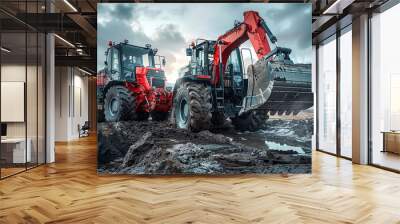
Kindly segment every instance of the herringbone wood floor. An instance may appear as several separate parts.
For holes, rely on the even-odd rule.
[[[98,176],[96,172],[96,141],[94,137],[67,144],[57,144],[57,163],[40,167],[10,178],[0,181],[0,223],[172,223],[323,223],[400,223],[400,175],[371,167],[354,165],[348,161],[314,151],[313,160],[313,175],[297,175],[206,177],[144,177],[122,176]]]

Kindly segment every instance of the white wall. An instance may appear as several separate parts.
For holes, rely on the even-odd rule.
[[[56,67],[55,72],[55,130],[55,141],[64,141],[68,139],[68,115],[69,117],[68,110],[68,106],[69,108],[68,102],[69,98],[68,94],[69,90],[68,90],[70,82],[69,81],[69,76],[67,75],[69,70],[67,67]]]
[[[28,79],[32,72],[37,67],[29,66],[25,67],[25,65],[17,64],[3,64],[1,68],[1,82],[22,82],[26,83],[25,77],[26,75],[26,68],[29,74]],[[8,137],[25,137],[25,130],[26,122],[7,122],[7,131]],[[27,106],[36,107],[36,89],[27,88]],[[36,113],[27,113],[28,122],[35,121],[35,127],[33,127],[33,124],[28,125],[28,129],[33,128],[36,130]],[[29,80],[29,85],[36,85],[36,81]],[[1,110],[6,110],[9,108],[1,108]],[[28,112],[32,112],[28,108],[27,109]],[[34,101],[34,105],[30,104]],[[30,137],[29,134],[28,132],[28,137]],[[35,73],[36,75],[36,70]]]
[[[12,81],[25,82],[25,68],[26,70],[25,64],[23,65],[15,64],[1,65],[1,81]],[[13,122],[7,124],[7,131],[8,137],[24,137],[25,135],[25,123],[23,122]],[[1,110],[5,110],[8,108],[1,108]]]
[[[75,105],[73,109],[74,109],[74,116],[72,120],[72,135],[76,137],[78,137],[79,133],[77,128],[78,124],[83,125],[85,121],[88,121],[88,77],[81,75],[85,75],[82,73],[80,71],[78,76],[75,72],[74,81],[74,101]]]
[[[36,66],[14,63],[7,64],[2,64],[1,71],[2,77],[1,82],[22,82],[26,83],[26,108],[24,104],[19,112],[24,113],[26,109],[26,120],[19,122],[7,122],[7,137],[12,138],[24,138],[25,134],[29,140],[32,153],[32,161],[35,162],[37,157],[40,163],[44,163],[45,155],[44,157],[45,143],[45,130],[44,101],[45,97],[44,82],[44,76],[41,66],[37,67]],[[1,107],[2,112],[13,113],[10,107]],[[24,90],[20,90],[20,94],[24,94]],[[2,98],[8,96],[2,94]]]
[[[25,70],[26,68],[24,63],[24,65],[14,64],[9,64],[7,65],[2,65],[1,68],[1,81],[12,81],[25,82],[25,74],[26,74]],[[8,123],[7,124],[7,137],[25,137],[25,122],[10,122]],[[7,108],[1,108],[1,110],[7,110]]]
[[[81,72],[78,69],[70,67],[56,67],[56,80],[55,84],[56,88],[55,95],[55,124],[56,128],[55,137],[55,141],[67,141],[79,138],[78,125],[83,125],[85,121],[88,121],[88,78]]]

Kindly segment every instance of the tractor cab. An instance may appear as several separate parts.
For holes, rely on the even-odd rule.
[[[236,48],[231,53],[225,65],[223,79],[224,94],[226,99],[225,106],[231,108],[226,111],[237,112],[235,111],[240,109],[236,106],[241,105],[243,97],[247,94],[247,80],[245,76],[242,54],[240,49]],[[186,55],[190,57],[190,63],[184,75],[195,80],[211,80],[213,75],[213,64],[216,41],[199,39],[196,43],[192,43],[190,47],[186,49]]]
[[[152,121],[161,121],[167,119],[172,103],[172,94],[169,90],[165,88],[166,79],[164,71],[165,63],[165,57],[157,55],[157,49],[148,44],[143,47],[128,44],[128,40],[117,44],[109,42],[109,47],[106,52],[105,68],[99,72],[97,82],[97,97],[99,117],[99,121],[115,122],[119,121],[136,120],[147,120],[151,114]]]
[[[157,48],[151,48],[151,44],[147,44],[143,47],[132,45],[125,41],[118,44],[109,43],[109,47],[106,53],[106,59],[105,63],[106,67],[106,72],[110,81],[124,81],[133,82],[137,81],[137,73],[145,71],[150,84],[155,80],[153,87],[159,87],[160,85],[164,85],[165,79],[165,74],[163,70],[166,63],[164,56],[157,55]]]
[[[186,75],[194,76],[196,78],[211,78],[212,74],[213,59],[214,53],[214,48],[217,41],[200,39],[195,42],[197,43],[192,43],[190,47],[186,49],[186,55],[190,57],[190,63],[188,71]],[[226,85],[224,85],[228,87],[231,85],[238,87],[243,85],[243,79],[245,73],[243,67],[243,61],[241,53],[239,48],[235,48],[230,55],[224,69],[225,74],[224,79]]]
[[[212,69],[212,65],[214,50],[215,41],[205,40],[197,40],[196,43],[192,43],[190,47],[186,49],[186,55],[190,57],[189,74],[190,75],[201,78],[211,77]]]

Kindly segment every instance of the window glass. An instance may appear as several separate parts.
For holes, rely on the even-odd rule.
[[[112,60],[112,69],[118,72],[120,67],[119,60],[119,50],[115,48],[112,51],[113,55]]]
[[[2,138],[0,147],[1,153],[1,177],[3,178],[25,170],[27,165],[32,161],[32,142],[33,138],[27,138],[27,126],[25,114],[27,99],[29,100],[37,95],[26,95],[27,85],[27,73],[31,70],[27,65],[27,54],[31,53],[27,50],[27,35],[25,32],[11,33],[1,33],[1,46],[8,51],[1,50],[1,83],[0,87],[1,91],[1,103],[0,107],[1,113],[1,123],[5,129],[2,134]]]
[[[198,49],[197,52],[197,74],[201,74],[203,72],[204,64],[204,53],[203,49]]]
[[[134,46],[128,45],[123,45],[121,54],[122,58],[123,67],[129,68],[137,66],[141,66],[148,67],[155,63],[151,62],[149,56],[149,50],[147,49],[139,48]]]
[[[108,68],[110,68],[112,63],[112,51],[113,50],[109,49],[107,51],[107,60]]]
[[[141,56],[142,66],[146,67],[150,67],[150,64],[149,55],[145,54]]]
[[[152,60],[154,60],[154,67],[159,68],[163,68],[165,67],[162,62],[163,62],[163,58],[165,61],[165,58],[164,57],[159,55],[151,56],[149,54],[149,58]]]
[[[193,49],[193,52],[191,62],[191,69],[192,75],[194,75],[198,72],[196,70],[198,66],[197,67],[198,63],[198,60],[197,55],[199,54],[199,50],[197,49]]]
[[[227,66],[232,65],[233,72],[235,73],[239,73],[241,72],[240,67],[240,62],[238,54],[236,50],[234,51],[233,51],[229,57],[228,61]]]
[[[119,50],[117,48],[113,48],[111,52],[112,52],[112,57],[111,72],[110,70],[112,80],[119,80],[120,76],[120,71],[121,67],[120,65]]]
[[[351,30],[341,35],[340,40],[340,100],[340,104],[341,138],[341,145],[340,149],[341,151],[341,155],[347,157],[352,158],[352,34]]]
[[[1,93],[0,104],[1,118],[2,134],[2,144],[0,144],[0,179],[36,166],[45,163],[45,115],[45,60],[46,56],[45,47],[46,39],[44,34],[34,28],[26,26],[8,15],[0,12],[0,16],[2,20],[11,22],[12,26],[4,26],[0,25],[0,45],[2,48],[1,52],[0,64],[1,74],[0,79],[1,83],[0,87]],[[40,6],[45,5],[45,0],[38,0],[34,1],[9,1],[3,5],[8,7],[21,18],[24,18],[25,13],[42,13],[46,10]]]
[[[336,39],[335,35],[330,41],[326,43],[319,46],[318,51],[318,120],[318,145],[319,149],[332,153],[336,153]]]
[[[372,163],[378,165],[397,170],[400,170],[400,113],[399,109],[400,83],[400,64],[398,58],[400,50],[400,43],[399,45],[400,34],[396,28],[400,19],[400,4],[398,4],[380,14],[375,14],[371,20],[371,38],[372,44],[371,53],[372,66],[371,79],[371,95],[370,99],[371,109],[370,113],[371,121],[372,158]]]

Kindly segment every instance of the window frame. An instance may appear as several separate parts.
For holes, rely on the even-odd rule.
[[[316,102],[315,108],[316,124],[315,122],[316,128],[315,140],[316,144],[316,151],[325,153],[341,158],[348,160],[352,160],[352,158],[342,155],[341,144],[341,121],[340,117],[341,109],[340,107],[341,103],[340,95],[341,92],[340,87],[341,81],[340,76],[341,78],[340,55],[340,37],[348,32],[352,32],[352,23],[349,23],[344,27],[337,31],[331,35],[320,41],[316,45],[316,62],[315,60],[316,66],[316,88],[315,92]],[[319,46],[320,48],[321,43],[326,43],[331,41],[336,41],[336,102],[336,151],[333,153],[320,148],[319,135],[320,132],[319,127],[319,110],[318,106],[320,102],[319,95],[319,86],[320,82],[319,77],[319,63],[318,63],[320,56],[318,52]]]

